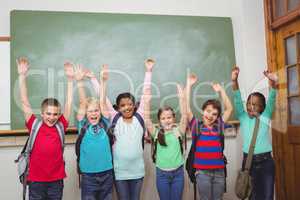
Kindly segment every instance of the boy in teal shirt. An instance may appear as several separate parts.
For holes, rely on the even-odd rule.
[[[100,91],[100,101],[95,98],[86,98],[84,88],[83,79],[89,72],[80,66],[75,67],[74,77],[77,81],[78,90],[80,102],[77,116],[79,133],[85,132],[80,144],[79,168],[82,175],[81,186],[81,200],[111,200],[112,198],[113,175],[112,154],[111,155],[110,139],[106,129],[109,127],[109,115],[106,106],[106,82],[108,78],[108,70],[106,65],[104,65],[101,72],[100,80],[101,84]]]

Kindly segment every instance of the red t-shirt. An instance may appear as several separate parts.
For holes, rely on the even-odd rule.
[[[48,182],[53,181],[60,180],[66,177],[65,166],[63,156],[61,140],[58,132],[56,126],[50,127],[43,123],[40,128],[37,136],[34,143],[30,158],[29,167],[29,171],[28,180],[31,181]],[[37,116],[32,115],[26,124],[29,131],[31,131],[32,125]],[[63,115],[58,119],[63,125],[65,131],[68,125],[68,122]]]

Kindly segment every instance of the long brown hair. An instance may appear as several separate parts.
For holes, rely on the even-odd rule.
[[[157,137],[157,139],[160,145],[165,146],[167,146],[165,139],[165,136],[163,126],[162,128],[161,124],[159,124],[159,131]],[[158,120],[160,121],[160,117],[162,113],[162,112],[167,111],[171,111],[174,118],[175,118],[175,113],[172,107],[168,106],[163,106],[165,107],[159,108],[157,115]]]

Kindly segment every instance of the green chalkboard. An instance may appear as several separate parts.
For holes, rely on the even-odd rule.
[[[228,94],[232,96],[230,84],[230,72],[235,60],[233,35],[231,19],[216,17],[182,16],[127,14],[90,13],[36,11],[16,11],[11,11],[11,128],[15,129],[24,127],[24,121],[20,106],[18,84],[18,77],[15,60],[21,56],[25,56],[29,59],[31,66],[27,82],[30,101],[35,113],[40,113],[40,103],[47,96],[58,98],[63,105],[65,97],[66,83],[63,70],[63,64],[66,60],[82,64],[97,73],[102,64],[108,64],[111,70],[108,91],[109,98],[114,102],[117,95],[122,92],[130,91],[139,99],[141,93],[144,74],[144,60],[149,57],[156,59],[156,65],[153,74],[153,118],[158,107],[167,104],[177,109],[178,102],[176,96],[176,82],[183,84],[188,71],[196,73],[200,79],[199,83],[193,90],[193,99],[192,103],[194,112],[200,114],[201,105],[205,99],[218,97],[210,87],[208,82],[217,81],[224,85]],[[77,92],[75,86],[74,97],[74,110],[71,121],[71,125],[75,124],[74,117],[78,103]],[[94,95],[92,87],[87,81],[88,90],[90,95]]]

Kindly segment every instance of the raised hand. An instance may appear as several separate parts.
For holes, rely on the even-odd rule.
[[[278,75],[277,77],[276,73],[272,73],[268,70],[266,70],[262,73],[269,79],[271,87],[275,89],[278,87]]]
[[[80,65],[75,65],[74,68],[74,76],[75,80],[80,81],[84,79],[86,73],[82,65],[78,64]]]
[[[278,75],[277,77],[276,73],[271,73],[269,70],[265,70],[263,73],[269,80],[274,82],[277,83],[278,81]]]
[[[90,78],[95,78],[95,77],[94,73],[90,70],[86,68],[84,69],[85,75],[85,77]]]
[[[109,73],[108,66],[107,64],[103,64],[100,74],[100,77],[103,81],[107,81],[109,77]]]
[[[68,79],[73,79],[74,77],[74,73],[73,64],[70,62],[68,61],[64,63],[64,67],[65,75],[66,75]]]
[[[198,80],[198,78],[196,74],[192,73],[188,75],[187,80],[187,85],[190,86],[194,85]]]
[[[21,75],[25,75],[26,77],[28,70],[29,72],[29,63],[27,59],[28,58],[22,57],[20,57],[20,58],[16,60],[17,65],[18,69],[18,74]]]
[[[155,64],[155,60],[148,58],[145,62],[145,66],[147,71],[152,71],[153,67]]]
[[[231,73],[231,77],[232,81],[237,81],[239,74],[240,70],[239,67],[235,66],[235,68],[234,66]]]
[[[222,86],[218,83],[212,83],[211,85],[214,91],[217,92],[221,92],[223,90]]]

